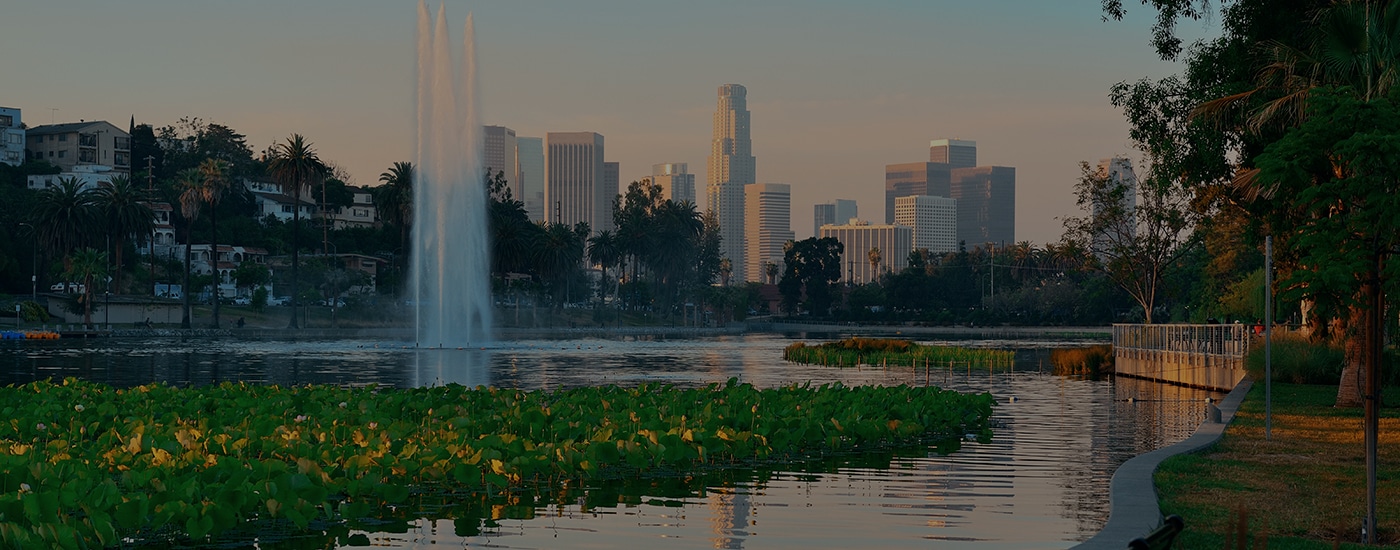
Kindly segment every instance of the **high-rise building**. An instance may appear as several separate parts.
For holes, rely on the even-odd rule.
[[[855,200],[837,199],[832,203],[814,204],[814,223],[813,236],[819,236],[822,225],[837,224],[843,224],[858,216],[857,204]]]
[[[595,222],[592,226],[593,232],[608,231],[614,230],[613,206],[614,200],[619,194],[620,178],[620,162],[604,162],[603,188],[600,196],[601,200],[597,205],[598,210],[595,214]]]
[[[912,228],[913,232],[913,249],[926,249],[935,254],[953,252],[957,250],[957,214],[956,201],[952,198],[923,195],[896,197],[895,214],[895,224]]]
[[[895,220],[895,199],[899,197],[920,195],[950,197],[951,167],[947,162],[919,162],[886,165],[885,184],[885,222],[892,224]],[[838,220],[840,224],[847,220]]]
[[[605,197],[604,172],[604,136],[593,132],[548,132],[545,139],[546,155],[545,215],[548,222],[571,225],[581,222],[588,223],[595,232],[601,226],[597,217],[602,209],[598,206],[605,200],[610,207],[610,197]]]
[[[524,192],[519,174],[519,164],[517,154],[517,138],[514,130],[507,127],[486,125],[484,129],[484,150],[483,162],[486,168],[490,170],[492,178],[498,172],[503,173],[513,198],[523,201]]]
[[[719,87],[717,107],[713,119],[712,149],[707,161],[707,209],[716,213],[722,238],[721,256],[730,260],[733,273],[742,276],[747,273],[745,237],[745,197],[744,186],[756,182],[755,162],[750,135],[750,115],[746,105],[746,88],[737,84],[726,84]]]
[[[22,110],[15,108],[0,107],[0,163],[16,166],[22,164],[25,159],[25,128],[22,122]]]
[[[784,247],[787,242],[794,240],[795,235],[791,228],[791,185],[778,183],[756,183],[745,186],[746,202],[745,220],[747,225],[745,232],[747,239],[747,270],[744,277],[748,281],[766,282],[765,266],[769,263],[777,265],[780,273],[784,267]]]
[[[688,202],[696,204],[695,175],[688,173],[688,163],[665,163],[652,165],[652,184],[662,188],[662,198],[679,203]]]
[[[975,141],[950,139],[939,139],[930,141],[930,162],[949,164],[951,168],[968,168],[977,166],[977,153]]]
[[[957,201],[958,222],[957,226],[958,240],[971,249],[986,243],[1009,244],[1015,243],[1015,167],[982,166],[970,168],[957,168],[952,171],[952,182],[951,197]]]
[[[820,238],[833,237],[844,246],[840,264],[844,267],[845,281],[849,283],[862,284],[874,281],[879,274],[902,271],[906,266],[909,254],[912,250],[912,229],[906,226],[894,225],[875,225],[859,220],[852,220],[847,223],[822,226]],[[871,252],[878,248],[878,265],[870,259],[876,255]]]
[[[542,138],[534,137],[518,137],[516,141],[517,154],[522,193],[516,198],[524,203],[529,219],[533,221],[545,221],[544,193],[545,167],[545,158]]]
[[[1135,214],[1137,179],[1130,159],[1123,157],[1114,157],[1101,160],[1098,166],[1098,175],[1106,180],[1111,189],[1115,189],[1115,193],[1121,192],[1120,206],[1127,214],[1122,224],[1117,227],[1106,228],[1104,233],[1094,235],[1094,247],[1096,251],[1104,250],[1106,242],[1113,240],[1122,242],[1136,233],[1136,218]],[[1097,216],[1109,206],[1097,201],[1091,205],[1093,216]]]

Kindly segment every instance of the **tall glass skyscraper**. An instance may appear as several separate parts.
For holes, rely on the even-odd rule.
[[[721,256],[730,260],[734,278],[742,280],[747,274],[745,235],[745,186],[756,182],[755,163],[750,135],[750,115],[746,105],[746,88],[737,84],[726,84],[719,87],[717,109],[714,115],[712,149],[707,164],[707,209],[717,214],[722,239]]]

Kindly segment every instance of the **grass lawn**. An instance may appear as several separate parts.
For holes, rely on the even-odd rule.
[[[1180,548],[1260,548],[1289,549],[1364,548],[1358,543],[1365,510],[1366,480],[1361,409],[1334,409],[1336,386],[1273,384],[1272,440],[1264,440],[1264,384],[1256,383],[1220,442],[1203,452],[1174,457],[1164,462],[1154,476],[1163,514],[1179,514],[1185,519],[1186,529],[1177,540]],[[1400,547],[1400,408],[1388,407],[1382,410],[1379,441],[1377,513],[1380,526],[1378,541],[1391,547]],[[1227,546],[1227,536],[1238,543],[1238,519],[1243,514],[1247,521],[1248,544]],[[1386,395],[1395,397],[1394,387]]]

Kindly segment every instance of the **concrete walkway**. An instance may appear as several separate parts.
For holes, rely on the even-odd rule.
[[[1145,535],[1163,523],[1152,475],[1163,460],[1175,455],[1198,451],[1217,442],[1232,419],[1252,384],[1248,377],[1237,385],[1219,405],[1220,421],[1215,423],[1209,418],[1187,439],[1176,444],[1134,457],[1118,468],[1111,481],[1110,496],[1110,516],[1103,529],[1093,537],[1072,548],[1076,550],[1123,550],[1131,540]]]

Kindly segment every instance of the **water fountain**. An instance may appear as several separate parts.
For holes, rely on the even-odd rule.
[[[410,292],[416,307],[416,341],[420,347],[451,349],[484,343],[491,338],[492,310],[489,276],[489,244],[487,234],[487,194],[483,181],[484,170],[482,163],[484,132],[478,118],[473,18],[468,14],[459,63],[454,63],[443,5],[439,8],[434,24],[424,0],[419,0],[417,25],[416,178],[414,189],[414,219],[411,251]]]

